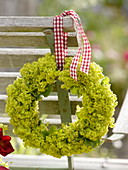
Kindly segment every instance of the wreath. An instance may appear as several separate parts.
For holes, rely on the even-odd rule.
[[[116,95],[111,91],[109,82],[109,78],[102,74],[102,69],[100,66],[93,62],[90,65],[90,69],[88,75],[78,70],[77,73],[78,77],[78,81],[75,81],[70,75],[70,66],[72,59],[71,57],[65,59],[65,63],[64,70],[62,71],[57,70],[55,59],[55,56],[48,54],[44,57],[40,58],[32,63],[27,63],[22,67],[20,71],[21,77],[14,81],[14,83],[8,86],[7,89],[6,111],[9,115],[11,117],[10,121],[14,128],[14,133],[20,137],[24,142],[25,146],[28,146],[36,148],[40,148],[40,152],[59,158],[64,155],[69,156],[73,154],[80,154],[84,152],[89,152],[94,148],[98,146],[103,142],[102,138],[107,132],[109,127],[113,127],[114,121],[113,115],[115,108],[117,104],[116,99],[117,101]],[[75,94],[79,97],[82,96],[82,107],[77,106],[76,112],[77,120],[72,123],[61,124],[61,127],[57,128],[56,126],[49,126],[49,124],[45,122],[45,119],[41,119],[39,115],[38,106],[40,100],[42,100],[42,96],[48,96],[52,88],[53,83],[58,79],[63,82],[62,88],[69,90],[71,94]]]

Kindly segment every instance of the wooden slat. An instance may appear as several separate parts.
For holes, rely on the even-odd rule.
[[[113,133],[121,133],[128,134],[128,90],[127,90],[125,98],[123,102],[123,104],[120,111],[118,118],[116,122],[116,125],[114,129],[113,128]]]
[[[52,102],[54,101],[43,101],[39,103],[39,110],[41,114],[54,114],[52,115],[56,114],[60,114],[58,106],[58,102],[56,101]],[[78,105],[82,106],[81,105],[81,102],[77,102],[73,101],[71,103],[71,110],[72,114],[75,114],[77,104]],[[5,101],[0,101],[0,114],[3,113],[1,114],[5,113]]]
[[[26,48],[28,49],[24,48],[0,48],[0,68],[16,68],[14,67],[19,68],[21,68],[25,63],[30,62],[37,61],[38,59],[39,58],[43,56],[47,53],[50,53],[50,49],[42,49]],[[76,53],[78,51],[76,50],[69,49],[68,52],[68,56],[75,56]]]
[[[15,78],[21,75],[20,74],[19,72],[0,72],[0,77],[8,78],[11,77]]]
[[[32,55],[37,56],[39,56],[37,55],[42,56],[46,54],[46,53],[50,53],[50,49],[41,49],[27,48],[28,49],[24,48],[0,48],[0,56],[4,56],[2,55],[9,56],[16,56],[14,55],[20,56],[18,55],[23,56],[29,55],[34,56]],[[71,54],[73,51],[72,49]]]
[[[58,106],[58,99],[57,95],[54,96],[50,95],[52,96],[48,96],[48,97],[43,99],[43,101],[40,101],[39,104],[39,110],[41,114],[52,114],[50,115],[56,114],[54,115],[60,114],[60,112]],[[75,114],[77,104],[78,105],[82,106],[80,105],[82,105],[81,100],[81,98],[77,98],[77,96],[70,96],[71,104],[71,110],[72,114]],[[0,98],[0,114],[6,113],[5,112],[5,103],[6,105],[5,101],[7,96],[6,95],[2,95],[1,93]]]
[[[30,62],[30,63],[34,61],[35,61],[39,60],[37,59],[43,56],[41,55],[10,55],[6,54],[8,55],[0,55],[0,71],[19,71],[20,68],[23,67],[24,64],[28,62]]]
[[[40,47],[44,48],[49,47],[48,44],[48,43],[45,36],[43,32],[0,32],[0,47]],[[77,46],[76,34],[74,33],[69,33],[68,36],[68,47],[77,47],[78,45]]]
[[[65,157],[65,156],[59,159],[55,158],[51,156],[41,155],[23,155],[9,154],[8,156],[4,157],[3,158],[4,161],[12,162],[11,166],[10,164],[10,169],[15,170],[65,170],[68,168],[67,161],[67,157]],[[96,158],[78,157],[74,157],[74,169],[77,170],[101,170],[105,169],[110,170],[127,170],[128,168],[128,160],[126,159],[121,159],[103,158]]]
[[[61,124],[61,120],[59,119],[45,119],[45,121],[50,123],[51,124]],[[0,117],[0,123],[6,124],[10,124],[10,120],[9,122],[10,118],[8,117]]]
[[[4,124],[5,125],[7,125],[8,129],[7,131],[6,129],[6,133],[5,131],[6,135],[8,135],[13,137],[17,137],[18,136],[14,134],[13,131],[14,128],[12,124],[10,124],[9,120],[7,121],[8,118],[3,118],[1,119],[0,117],[1,121],[0,122]],[[46,120],[49,121],[50,124],[55,125],[58,127],[59,125],[60,127],[60,123],[58,122],[60,122],[59,118],[58,120],[54,119],[51,119],[51,123],[49,119]],[[49,126],[50,126],[50,125],[49,124]]]
[[[18,16],[0,16],[0,31],[24,31],[22,30],[27,31],[42,31],[46,28],[53,28],[53,17],[34,17]],[[69,17],[65,17],[63,21],[64,21],[64,25],[65,31],[71,32],[74,31],[73,26],[72,27],[73,23],[73,22],[71,18]]]
[[[14,80],[16,80],[16,78],[20,76],[19,72],[0,72],[0,94],[6,94],[6,89],[9,84],[13,84]],[[53,86],[53,92],[56,92],[56,87],[54,83]],[[10,69],[7,68],[3,68],[6,69],[7,69],[9,70],[7,71],[12,71],[10,70],[14,68],[8,68]],[[2,68],[0,68],[2,69],[4,69]]]
[[[13,81],[17,78],[15,77],[1,77],[0,80],[0,93],[4,94],[8,85],[13,83]]]
[[[123,134],[112,134],[111,136],[106,139],[106,140],[111,141],[117,141],[122,139],[122,137],[123,139],[125,135]]]
[[[58,97],[56,92],[52,92],[54,93],[50,93],[52,94],[47,97],[43,97],[43,100],[46,101],[58,101]],[[78,96],[73,95],[69,95],[70,102],[71,101],[80,101],[78,102],[82,101],[82,99],[77,97]],[[8,95],[1,94],[0,96],[0,100],[6,100],[7,96]]]
[[[61,123],[60,115],[48,115],[48,116],[45,120],[46,124],[48,121],[49,125],[57,125],[55,126],[59,127]],[[8,130],[6,130],[6,134],[12,136],[17,136],[15,135],[14,135],[13,130],[13,126],[11,125],[9,119],[10,121],[10,117],[0,117],[0,123],[1,123],[8,126]],[[75,122],[76,120],[76,118],[73,114],[72,116],[72,122]]]
[[[61,119],[53,119],[55,118],[52,119],[48,118],[50,119],[45,119],[45,122],[49,122],[49,124],[57,124],[55,125],[60,124],[61,124]],[[2,119],[0,116],[0,123],[6,124],[10,124],[10,120],[9,122],[10,118],[8,117],[4,117],[6,118],[2,117]],[[74,119],[73,122],[75,121]]]
[[[47,118],[45,120],[46,123],[49,122],[49,124],[61,124],[61,119],[59,119],[51,118],[53,119]],[[9,124],[10,124],[10,120],[9,122],[10,118],[8,117],[0,117],[0,123]],[[76,119],[72,119],[72,122],[76,121],[74,120]]]

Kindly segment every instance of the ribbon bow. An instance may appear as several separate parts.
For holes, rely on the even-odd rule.
[[[67,39],[68,33],[63,31],[63,17],[68,16],[69,16],[73,19],[74,23],[74,27],[77,34],[77,36],[79,47],[76,55],[73,57],[72,62],[70,66],[70,76],[74,78],[73,79],[77,80],[77,68],[79,61],[81,55],[82,57],[81,65],[79,70],[85,73],[88,73],[91,59],[91,49],[90,44],[85,34],[82,26],[81,21],[78,15],[72,10],[68,11],[64,11],[61,15],[57,16],[54,17],[54,23],[53,21],[54,29],[55,49],[56,61],[59,70],[63,70],[64,62],[64,60],[67,55]]]

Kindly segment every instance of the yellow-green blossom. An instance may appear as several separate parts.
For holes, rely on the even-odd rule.
[[[12,119],[10,120],[14,127],[14,133],[24,140],[25,146],[40,148],[41,152],[59,158],[65,155],[70,156],[73,154],[78,154],[91,151],[94,148],[100,145],[102,140],[102,136],[106,134],[108,130],[108,127],[113,127],[113,123],[114,121],[113,116],[117,102],[116,103],[117,98],[110,89],[109,78],[103,75],[102,68],[95,63],[91,63],[90,66],[89,74],[86,74],[78,70],[77,72],[78,76],[78,81],[75,81],[70,75],[70,66],[72,58],[66,58],[66,63],[62,72],[58,71],[56,65],[55,56],[48,54],[47,55],[30,64],[30,63],[25,64],[20,71],[22,77],[15,80],[13,84],[7,87],[7,93],[8,97],[6,103],[6,111]],[[48,124],[44,124],[44,120],[39,119],[39,107],[38,105],[41,98],[41,95],[48,96],[52,89],[52,85],[58,79],[63,82],[62,88],[69,90],[72,93],[82,97],[82,107],[77,106],[76,114],[77,118],[76,122],[67,124],[63,124],[58,130],[57,127],[53,126],[49,128]]]

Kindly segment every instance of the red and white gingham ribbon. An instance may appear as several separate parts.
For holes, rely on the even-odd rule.
[[[70,66],[70,76],[77,80],[77,68],[79,61],[80,56],[82,56],[82,60],[80,68],[80,72],[81,71],[85,73],[88,73],[91,60],[91,48],[88,40],[85,34],[82,26],[81,21],[78,15],[72,10],[68,11],[63,12],[60,16],[55,16],[53,26],[54,24],[54,32],[55,48],[56,62],[59,70],[63,70],[64,62],[64,60],[67,54],[67,39],[68,33],[64,32],[63,29],[63,17],[65,16],[69,16],[73,19],[74,23],[74,27],[77,33],[77,35],[79,47],[76,55],[73,57],[72,62]]]

